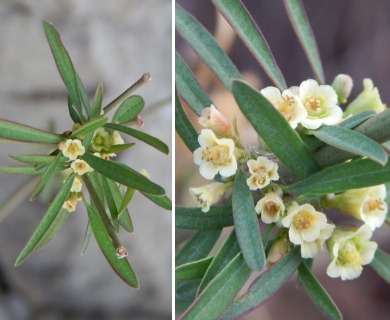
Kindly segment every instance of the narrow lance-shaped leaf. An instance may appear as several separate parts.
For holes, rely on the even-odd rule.
[[[176,28],[183,37],[205,63],[215,74],[225,87],[229,90],[231,90],[231,78],[241,78],[241,75],[222,49],[208,31],[195,20],[191,15],[178,5],[176,3],[175,20]]]
[[[142,194],[156,204],[161,207],[167,210],[172,210],[172,201],[166,196],[159,196],[143,193],[141,191],[141,195]]]
[[[200,231],[193,235],[180,250],[176,253],[175,260],[175,265],[177,266],[193,261],[201,259],[206,257],[214,246],[221,234],[222,230],[212,230]]]
[[[305,177],[319,170],[317,163],[307,146],[302,141],[297,133],[291,127],[287,121],[272,105],[265,97],[244,82],[238,80],[233,82],[233,93],[237,103],[243,113],[252,125],[256,131],[266,143],[273,153],[293,172],[301,178]]]
[[[257,278],[251,285],[244,295],[232,303],[223,316],[222,319],[236,319],[242,315],[262,305],[266,301],[285,283],[298,267],[301,261],[297,248],[291,251],[272,267]]]
[[[70,96],[72,101],[76,104],[76,107],[81,114],[81,102],[79,92],[76,72],[75,71],[71,60],[61,40],[60,36],[54,27],[48,22],[44,21],[43,24],[45,32],[48,42],[56,63],[58,70],[62,78]]]
[[[336,193],[352,189],[368,187],[390,182],[390,163],[388,162],[384,167],[368,159],[361,159],[344,163],[327,168],[290,186],[286,187],[284,191],[291,193],[302,193],[316,195],[321,195],[331,193]]]
[[[377,249],[374,258],[370,264],[370,265],[376,272],[379,275],[388,283],[390,284],[390,255],[379,249]]]
[[[41,178],[36,186],[30,196],[30,200],[34,200],[39,195],[50,178],[55,172],[61,160],[61,158],[63,159],[62,155],[60,152],[55,158],[53,162],[49,165],[47,167]]]
[[[90,116],[92,111],[88,95],[84,85],[82,81],[77,72],[75,72],[76,74],[77,83],[79,92],[80,98],[85,110],[88,117]]]
[[[152,136],[148,134],[135,129],[115,124],[111,123],[107,123],[105,127],[122,132],[142,141],[160,151],[166,154],[170,153],[169,152],[169,149],[167,145],[159,139]]]
[[[341,127],[337,126],[332,126],[323,125],[319,129],[311,131],[318,139],[336,148],[347,151],[360,156],[366,157],[382,165],[385,165],[387,161],[387,155],[383,148],[376,142],[362,134],[358,132]]]
[[[144,100],[141,96],[135,95],[128,98],[119,106],[114,115],[112,119],[112,122],[121,124],[132,121],[143,109],[145,104]]]
[[[182,98],[188,105],[197,115],[201,115],[203,109],[211,106],[212,102],[195,78],[191,71],[185,63],[179,54],[176,53],[175,58],[175,75],[176,84],[179,94]]]
[[[138,281],[127,259],[125,258],[119,259],[116,253],[116,249],[112,242],[109,234],[105,227],[105,226],[95,207],[85,202],[85,207],[86,205],[89,220],[93,233],[98,244],[105,257],[112,268],[125,283],[132,287],[136,288],[140,287]]]
[[[182,107],[178,94],[177,90],[175,90],[175,127],[176,131],[183,141],[189,150],[192,152],[199,147],[198,136],[197,132],[189,120],[187,116]]]
[[[314,73],[316,77],[321,83],[325,82],[324,74],[319,53],[315,39],[304,9],[302,2],[302,0],[283,0],[286,7],[289,18],[294,28],[296,34],[305,52]]]
[[[16,260],[15,265],[19,265],[33,253],[37,248],[37,246],[44,236],[50,227],[63,205],[68,196],[74,179],[74,175],[70,175],[64,183],[51,203],[45,215],[22,251]]]
[[[249,267],[254,270],[260,270],[264,267],[265,261],[265,255],[260,233],[259,224],[253,201],[251,192],[246,182],[245,174],[240,167],[237,171],[233,188],[233,196],[232,201],[234,224],[239,244],[240,244],[241,251]]]
[[[33,166],[30,166],[25,165],[21,166],[0,166],[0,173],[13,174],[31,175],[35,175],[40,174],[44,171],[44,168],[38,169]]]
[[[175,209],[175,220],[176,228],[200,230],[217,229],[223,228],[234,224],[232,211],[232,207],[230,206],[211,207],[207,214],[201,211],[201,208],[187,207],[183,207],[177,206]]]
[[[138,190],[143,192],[158,195],[165,195],[165,190],[161,187],[151,181],[141,174],[123,164],[118,163],[111,161],[105,160],[95,156],[86,153],[80,157],[85,161],[95,170],[101,174],[109,178],[122,184]]]
[[[8,156],[17,161],[25,163],[40,164],[44,164],[46,165],[52,163],[56,156],[33,155],[17,155],[12,154]]]
[[[213,2],[217,8],[237,33],[248,48],[264,69],[264,70],[270,78],[276,85],[280,89],[286,89],[286,84],[284,78],[279,68],[276,63],[274,58],[266,41],[260,30],[241,1],[233,0],[213,0]]]
[[[81,255],[83,255],[86,251],[88,247],[90,241],[91,233],[92,235],[92,230],[89,222],[88,221],[85,233],[83,242],[81,251]]]
[[[114,198],[113,193],[108,183],[108,179],[104,176],[100,176],[103,187],[104,192],[106,201],[107,201],[108,208],[110,212],[112,223],[116,232],[120,231],[119,230],[118,211],[117,205]]]
[[[322,286],[305,265],[303,262],[298,268],[299,277],[307,293],[311,300],[324,315],[328,318],[334,320],[341,320],[342,316],[340,312],[335,304],[329,295]]]
[[[188,308],[189,304],[195,299],[196,295],[200,282],[200,280],[191,280],[187,281],[184,281],[178,284],[177,283],[175,295],[176,297],[176,309],[180,308],[180,310],[184,310],[184,309]]]
[[[84,124],[73,132],[72,133],[70,136],[70,138],[74,138],[80,136],[82,136],[94,131],[99,128],[101,127],[107,122],[108,118],[104,117],[102,118],[100,118],[89,121]]]
[[[59,135],[54,134],[21,124],[2,119],[0,119],[0,137],[12,140],[25,142],[36,143],[44,143],[55,144],[60,142],[64,139]]]
[[[103,92],[103,87],[102,83],[98,83],[95,94],[93,102],[92,107],[91,119],[95,119],[99,117],[101,113],[102,104]]]
[[[207,257],[202,259],[185,264],[180,266],[175,269],[175,280],[178,281],[195,280],[200,278],[201,280],[214,257]]]
[[[209,284],[202,293],[186,311],[182,318],[184,320],[202,320],[217,319],[222,315],[249,277],[251,273],[251,269],[247,265],[241,253],[239,253]]]

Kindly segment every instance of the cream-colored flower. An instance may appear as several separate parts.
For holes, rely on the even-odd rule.
[[[285,90],[281,93],[279,89],[275,87],[270,86],[265,88],[260,91],[283,116],[289,123],[294,130],[300,122],[307,117],[307,112],[300,99],[294,92],[289,89]]]
[[[352,78],[348,75],[344,74],[340,74],[335,77],[335,78],[332,84],[332,86],[336,93],[338,97],[338,102],[341,103],[346,103],[349,96],[352,90],[353,86],[353,82]]]
[[[319,85],[313,78],[302,82],[299,88],[295,87],[289,88],[295,93],[299,94],[303,104],[307,111],[307,117],[300,122],[305,128],[313,130],[319,128],[322,124],[333,125],[341,121],[343,114],[342,109],[337,105],[338,99],[336,92],[330,85]]]
[[[211,106],[202,110],[202,115],[198,119],[198,123],[202,125],[205,128],[210,129],[216,134],[221,136],[225,136],[229,133],[230,129],[230,125],[229,123],[223,115],[217,110],[213,104],[211,104]]]
[[[298,205],[297,203],[293,203],[287,210],[287,216],[282,219],[282,225],[287,228],[289,228],[289,238],[291,242],[297,245],[300,245],[304,242],[312,242],[316,240],[320,237],[321,230],[325,228],[327,224],[327,220],[326,216],[322,213],[315,210],[313,206],[309,204]]]
[[[301,245],[301,256],[304,258],[313,258],[324,250],[323,248],[324,242],[330,238],[334,230],[335,226],[332,224],[327,223],[324,228],[323,227],[320,231],[319,237],[315,240],[310,242],[303,241]]]
[[[124,140],[123,139],[120,135],[118,131],[114,131],[111,133],[112,141],[113,141],[113,145],[119,145],[124,144]]]
[[[263,188],[267,186],[271,181],[275,181],[279,179],[278,171],[278,164],[267,158],[263,156],[258,156],[257,160],[251,159],[247,161],[248,169],[249,167],[250,176],[247,180],[247,183],[251,190],[255,190]]]
[[[71,167],[76,174],[80,176],[84,174],[85,173],[93,171],[93,169],[83,160],[78,159],[74,161],[73,161],[71,165]]]
[[[195,201],[202,209],[203,212],[208,212],[211,206],[219,201],[224,194],[232,185],[231,183],[223,183],[215,182],[210,184],[195,188],[190,188],[189,191],[192,197]]]
[[[200,166],[200,174],[207,179],[213,179],[217,173],[224,177],[229,177],[235,174],[237,170],[237,161],[234,153],[235,151],[235,145],[233,140],[225,138],[219,139],[217,138],[212,130],[203,128],[198,138],[200,147],[194,151],[194,163]]]
[[[333,278],[341,277],[342,280],[351,280],[359,277],[363,269],[362,265],[367,265],[373,260],[377,246],[376,242],[369,241],[372,235],[371,229],[367,225],[363,225],[359,228],[347,228],[337,227],[332,236],[327,242],[327,246],[332,260],[327,269],[327,274]]]
[[[268,224],[273,223],[279,221],[283,213],[284,213],[285,207],[282,200],[277,193],[273,192],[267,192],[263,198],[258,201],[255,208],[257,214],[261,214],[261,219],[264,223]]]
[[[110,135],[104,128],[100,128],[96,130],[95,129],[94,135],[91,142],[94,150],[99,152],[103,150],[108,151],[111,147],[113,145],[111,136]]]
[[[81,176],[77,175],[74,180],[72,186],[70,190],[70,192],[77,192],[75,193],[81,192],[82,188]]]
[[[76,139],[69,139],[65,141],[65,146],[63,146],[62,151],[63,155],[73,161],[73,160],[77,159],[77,157],[84,154],[85,153],[85,149],[80,140]]]
[[[363,79],[363,86],[364,88],[362,92],[349,104],[344,113],[344,117],[351,115],[353,115],[369,110],[375,111],[377,113],[381,112],[386,109],[386,105],[382,103],[379,92],[377,87],[374,87],[373,81],[369,78]]]
[[[77,204],[78,200],[78,196],[77,193],[71,193],[67,200],[64,203],[62,207],[70,212],[74,212],[76,209]]]
[[[386,189],[385,185],[379,185],[366,188],[356,189],[349,190],[340,195],[336,195],[332,201],[339,210],[344,213],[352,216],[368,225],[372,230],[383,225],[388,211],[388,206],[385,201],[386,195]]]

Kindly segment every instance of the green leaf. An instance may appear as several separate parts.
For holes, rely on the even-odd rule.
[[[175,18],[176,29],[183,37],[204,62],[215,74],[225,87],[230,91],[231,89],[231,78],[241,78],[241,75],[222,49],[206,29],[187,12],[178,5],[176,3]]]
[[[140,96],[136,95],[132,96],[131,96],[122,102],[122,103],[116,111],[112,119],[112,122],[121,124],[126,123],[131,121],[143,110],[145,103],[144,99]]]
[[[175,90],[175,127],[176,131],[183,141],[189,150],[192,152],[199,147],[198,136],[197,132],[189,120],[188,117],[182,107],[178,94],[177,90]]]
[[[286,84],[284,78],[278,66],[277,65],[269,47],[260,30],[245,7],[244,6],[241,1],[231,0],[214,0],[212,1],[221,13],[237,33],[244,43],[259,62],[269,77],[279,89],[286,89]]]
[[[342,121],[339,125],[340,126],[347,129],[351,129],[355,127],[374,115],[375,115],[375,112],[370,110],[367,110],[352,116]]]
[[[249,277],[251,273],[251,269],[247,265],[241,253],[239,253],[209,284],[202,293],[195,301],[185,313],[182,318],[184,320],[193,319],[200,320],[218,319],[223,313],[237,294]]]
[[[390,181],[390,163],[387,163],[385,168],[369,159],[359,159],[329,167],[319,172],[284,189],[286,192],[293,193],[299,193],[315,195],[320,195],[340,192],[352,189],[362,188],[382,184]]]
[[[16,155],[12,154],[8,156],[15,160],[23,163],[40,164],[48,165],[48,164],[52,163],[56,156],[31,155]]]
[[[297,268],[301,262],[300,255],[297,248],[291,251],[272,267],[258,277],[251,285],[244,295],[232,303],[221,319],[235,319],[261,305],[266,301],[284,284]]]
[[[87,115],[90,116],[92,111],[88,95],[84,85],[81,79],[77,73],[76,71],[76,76],[79,93],[81,100],[82,103],[85,109]]]
[[[154,137],[148,134],[135,129],[115,124],[111,123],[107,123],[105,127],[118,131],[122,132],[135,138],[146,143],[147,144],[164,153],[167,154],[169,153],[169,149],[167,145],[163,142],[157,138]]]
[[[98,83],[95,94],[92,106],[92,113],[90,119],[92,120],[98,118],[101,114],[102,103],[103,93],[103,87],[102,83]]]
[[[266,143],[271,150],[279,159],[285,165],[294,173],[301,178],[317,172],[319,168],[317,163],[307,146],[303,142],[295,130],[293,130],[287,121],[265,97],[244,82],[240,81],[233,81],[233,94],[242,112],[252,125],[256,131]]]
[[[70,138],[75,138],[79,136],[82,136],[94,131],[99,128],[101,127],[107,122],[108,118],[104,117],[105,118],[99,118],[89,121],[85,123],[80,127],[73,132],[72,133],[70,136]]]
[[[101,181],[101,179],[99,179],[99,175],[98,172],[94,171],[87,173],[87,176],[93,188],[96,192],[98,198],[103,207],[104,206],[106,205],[106,201],[104,192],[102,192],[103,188]]]
[[[80,157],[85,161],[95,170],[108,178],[118,182],[122,184],[135,189],[149,194],[160,195],[165,195],[165,190],[161,187],[151,181],[141,174],[123,164],[118,163],[111,161],[105,160],[95,156],[86,153]]]
[[[122,227],[128,232],[131,233],[134,231],[134,227],[132,222],[130,214],[129,214],[128,210],[123,210],[119,216],[119,222]]]
[[[135,145],[135,143],[130,143],[126,144],[122,144],[114,145],[106,152],[107,154],[114,153],[119,153],[126,150]]]
[[[40,179],[38,183],[32,192],[30,196],[30,200],[32,200],[36,199],[41,192],[48,181],[55,172],[61,160],[65,159],[64,158],[61,153],[58,153],[58,154],[55,158],[52,163],[48,165],[45,171]]]
[[[309,297],[313,303],[328,319],[341,320],[342,316],[340,312],[335,304],[331,298],[322,286],[305,265],[304,263],[301,263],[298,270],[299,277]]]
[[[192,301],[195,299],[196,295],[200,282],[199,280],[191,280],[187,281],[184,281],[178,284],[176,290],[176,299],[184,300],[188,301]],[[189,305],[187,304],[186,308]],[[177,307],[177,302],[176,305]]]
[[[203,109],[210,106],[212,102],[195,78],[191,71],[185,63],[179,54],[176,53],[175,58],[175,75],[176,85],[179,93],[182,98],[188,105],[198,116],[201,115]]]
[[[86,121],[85,120],[85,119],[82,112],[82,107],[77,105],[77,104],[72,98],[69,94],[68,97],[68,108],[69,114],[74,123],[78,123],[80,124]]]
[[[143,193],[141,192],[143,195],[159,206],[167,210],[172,210],[172,201],[166,196],[157,196],[149,194]]]
[[[119,212],[121,212],[126,209],[132,199],[135,192],[135,190],[131,188],[127,188],[125,195],[122,198],[120,207]],[[119,191],[119,188],[118,189]]]
[[[208,213],[201,212],[201,208],[188,207],[184,207],[176,206],[175,211],[175,220],[176,228],[187,229],[197,229],[201,230],[214,229],[218,229],[234,225],[233,219],[232,208],[233,207],[229,206],[211,207]]]
[[[86,251],[88,247],[90,241],[91,233],[92,235],[92,230],[89,222],[88,222],[84,237],[84,238],[81,251],[81,255],[83,255]]]
[[[69,211],[65,209],[61,209],[50,226],[47,231],[39,242],[36,246],[36,249],[40,249],[44,247],[55,235],[59,230],[63,224],[67,219],[69,216]]]
[[[107,202],[108,208],[110,212],[112,223],[116,232],[120,231],[119,230],[118,212],[118,208],[114,198],[113,193],[108,182],[107,178],[103,176],[101,176],[101,180],[103,187],[103,189],[105,194],[105,198]]]
[[[316,77],[321,83],[325,83],[325,79],[320,57],[314,36],[308,20],[301,0],[284,0],[285,7],[286,7],[289,18],[292,24],[296,34],[305,52],[314,73]]]
[[[254,270],[261,270],[265,264],[265,255],[263,245],[260,234],[259,224],[251,192],[246,182],[245,174],[240,167],[237,171],[234,183],[232,201],[234,224],[241,251],[249,267]]]
[[[194,261],[181,265],[175,269],[175,280],[178,281],[195,280],[200,278],[201,280],[214,257],[207,257],[205,258],[200,260]]]
[[[332,126],[322,125],[319,129],[311,131],[318,139],[336,148],[347,151],[360,156],[366,157],[382,165],[385,165],[387,161],[387,155],[384,149],[376,142],[362,134],[358,132],[337,126]]]
[[[76,73],[73,66],[72,62],[61,40],[60,36],[54,27],[49,22],[43,21],[44,30],[51,50],[57,66],[58,70],[70,96],[76,107],[78,111],[82,114],[77,77]]]
[[[28,166],[22,165],[24,166],[0,166],[0,173],[13,174],[32,175],[41,174],[44,170],[44,168],[39,170],[33,166]]]
[[[198,290],[198,295],[203,291],[213,278],[215,278],[223,269],[240,251],[240,247],[237,238],[235,230],[232,230],[230,235],[225,241],[216,254],[205,274],[202,280]]]
[[[37,129],[24,125],[6,120],[0,118],[0,137],[7,139],[18,141],[34,143],[43,143],[56,144],[64,140],[61,136]]]
[[[127,259],[125,258],[119,259],[116,254],[116,249],[113,244],[109,234],[96,208],[86,202],[84,202],[87,209],[88,216],[91,227],[96,240],[102,252],[106,258],[108,262],[112,268],[118,275],[123,281],[131,287],[138,288],[139,284],[137,279]]]
[[[371,267],[375,270],[377,274],[383,278],[386,282],[390,284],[390,255],[386,253],[378,248],[376,251],[374,258],[370,264]]]
[[[37,246],[48,231],[57,216],[69,194],[75,175],[71,174],[64,183],[51,203],[45,215],[31,237],[17,258],[15,264],[16,267],[25,261],[37,248]]]
[[[191,239],[186,242],[185,245],[178,250],[175,257],[175,265],[177,266],[194,261],[201,259],[206,257],[214,246],[216,242],[219,238],[221,234],[222,230],[213,230],[199,231],[192,236]]]

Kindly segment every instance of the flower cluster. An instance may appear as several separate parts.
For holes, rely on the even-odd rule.
[[[299,246],[302,258],[313,258],[327,249],[331,260],[326,273],[331,277],[339,277],[343,280],[355,279],[361,274],[363,266],[371,263],[378,245],[370,240],[375,229],[383,225],[388,209],[385,199],[387,193],[384,185],[346,191],[336,195],[332,194],[313,200],[306,200],[298,195],[284,194],[279,169],[280,164],[272,154],[259,155],[246,150],[242,147],[236,128],[234,133],[230,124],[214,105],[204,109],[198,121],[203,128],[198,138],[199,146],[193,153],[194,161],[199,167],[200,174],[206,179],[217,181],[198,187],[188,189],[191,196],[204,213],[209,212],[210,208],[223,200],[230,201],[226,194],[232,188],[237,170],[241,167],[246,174],[246,183],[255,200],[255,210],[262,222],[277,229],[267,256],[268,263],[275,263],[294,247]],[[293,129],[299,129],[305,134],[309,133],[305,129],[314,130],[323,125],[335,125],[342,121],[343,112],[338,104],[346,102],[352,88],[352,79],[346,75],[338,75],[332,86],[318,84],[315,80],[309,79],[282,92],[274,87],[267,87],[260,91],[288,122]],[[366,78],[364,91],[352,104],[352,111],[360,108],[362,101],[368,101],[373,105],[372,109],[384,110],[377,91]],[[360,221],[360,227],[352,226],[340,226],[329,220],[325,210],[335,208],[340,212],[351,216]]]
[[[61,142],[58,147],[61,151],[64,157],[68,158],[70,163],[70,167],[74,174],[76,175],[70,190],[70,194],[68,198],[63,204],[63,208],[68,210],[70,212],[74,212],[76,209],[77,201],[82,200],[81,194],[82,188],[82,175],[83,175],[94,170],[83,160],[78,157],[81,156],[87,151],[81,142],[84,137],[77,137],[80,139],[68,139],[64,142]],[[117,131],[108,132],[104,128],[100,128],[95,131],[92,139],[91,148],[91,152],[96,156],[107,159],[116,155],[115,153],[110,153],[111,148],[115,145],[124,144],[123,140]],[[76,130],[78,126],[75,125],[72,130]]]

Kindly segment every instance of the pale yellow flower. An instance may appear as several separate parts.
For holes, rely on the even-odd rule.
[[[123,139],[120,135],[118,131],[113,131],[111,135],[112,137],[113,145],[119,145],[124,144],[124,140]]]
[[[351,280],[359,277],[363,269],[363,265],[369,264],[373,259],[378,245],[374,241],[369,241],[372,235],[371,229],[367,225],[363,225],[359,228],[347,228],[337,227],[332,236],[327,242],[327,246],[332,260],[327,269],[327,273],[330,277],[335,278],[341,277],[342,280]]]
[[[301,256],[304,258],[313,258],[324,250],[323,245],[324,247],[324,242],[330,238],[334,230],[335,226],[332,224],[327,223],[324,228],[323,227],[320,231],[319,237],[315,240],[310,242],[303,241],[301,245]]]
[[[333,125],[338,123],[341,121],[343,114],[342,109],[337,105],[338,99],[336,92],[330,85],[320,85],[312,78],[301,83],[300,87],[294,87],[290,88],[294,93],[299,94],[303,104],[307,111],[307,117],[301,121],[302,126],[311,130],[319,128],[322,124],[329,125]]]
[[[264,195],[264,197],[257,202],[255,209],[257,214],[261,214],[261,219],[264,223],[268,224],[278,222],[283,214],[285,209],[285,205],[284,205],[282,200],[277,193],[273,192],[269,192]]]
[[[63,146],[62,151],[63,155],[73,161],[73,160],[77,159],[77,157],[82,155],[85,153],[85,149],[80,140],[76,139],[69,139],[65,141],[65,146]]]
[[[71,165],[71,167],[74,172],[75,173],[80,176],[84,174],[85,173],[93,171],[93,170],[84,160],[76,159],[78,160],[73,161]]]
[[[213,179],[217,173],[224,177],[229,177],[235,174],[237,170],[237,161],[234,153],[235,151],[235,145],[233,140],[226,138],[218,139],[212,130],[203,128],[198,138],[200,147],[194,151],[194,160],[195,164],[199,165],[200,174],[207,179]]]
[[[189,191],[192,197],[196,201],[197,205],[201,207],[203,212],[208,212],[211,206],[217,203],[222,197],[227,190],[231,187],[232,183],[223,183],[215,182],[210,184],[195,188],[190,188]]]
[[[205,128],[210,129],[215,133],[220,136],[224,136],[228,134],[230,130],[230,125],[229,123],[223,115],[216,109],[214,105],[211,104],[211,106],[202,110],[202,115],[198,119],[198,123],[202,125]]]
[[[70,212],[74,212],[76,209],[77,204],[78,200],[78,196],[77,193],[71,193],[67,200],[64,203],[62,207]]]
[[[75,193],[81,192],[82,188],[81,176],[77,175],[74,180],[72,186],[70,190],[70,192],[77,192]]]
[[[255,190],[263,188],[270,184],[271,181],[275,181],[279,179],[278,171],[278,164],[267,158],[263,156],[258,156],[257,160],[251,159],[247,161],[248,169],[249,167],[250,176],[247,180],[247,183],[251,190]]]
[[[279,89],[275,87],[270,86],[265,88],[260,91],[283,116],[289,123],[294,130],[300,122],[307,117],[307,112],[301,101],[300,97],[296,95],[293,91],[289,90],[290,89],[285,90],[281,93]]]
[[[91,142],[94,150],[99,151],[99,152],[103,150],[108,151],[111,147],[113,145],[111,136],[110,135],[104,128],[100,128],[96,130],[95,129],[94,135]]]

